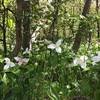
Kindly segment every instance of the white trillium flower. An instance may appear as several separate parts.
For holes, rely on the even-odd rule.
[[[97,56],[93,56],[92,58],[93,64],[94,65],[98,62],[100,62],[100,51],[96,52],[99,54]]]
[[[53,0],[48,0],[48,3],[51,3],[52,1]]]
[[[80,14],[80,18],[83,19],[86,17],[82,15],[81,16]]]
[[[29,54],[30,52],[30,51],[27,47],[26,50],[22,53],[25,54]]]
[[[61,39],[59,39],[55,44],[51,43],[53,44],[48,45],[48,48],[54,50],[55,49],[57,53],[61,53],[62,51],[61,47],[59,46],[61,45],[63,40]]]
[[[29,62],[29,58],[23,58],[19,57],[15,57],[13,58],[17,61],[18,65],[20,65],[24,64],[24,65],[28,63]]]
[[[11,62],[9,58],[7,58],[3,59],[5,60],[6,65],[4,65],[4,70],[6,70],[11,67],[14,67],[16,65],[12,62]]]
[[[80,67],[84,69],[86,68],[86,60],[89,58],[86,56],[82,56],[79,58],[75,58],[75,60],[73,62],[75,66],[78,65],[82,66]]]
[[[100,61],[100,56],[95,56],[93,57],[92,58],[93,62],[97,63],[98,62]]]

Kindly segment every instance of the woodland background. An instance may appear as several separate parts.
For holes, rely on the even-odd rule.
[[[98,53],[100,50],[100,0],[0,0],[0,96],[1,100],[100,100],[100,61],[100,54]],[[77,65],[73,65],[73,61],[76,57],[80,57],[77,61]],[[89,61],[85,62],[81,57],[87,56]],[[11,68],[12,64],[11,60],[15,63],[15,67]],[[59,44],[57,46],[57,41],[61,40]],[[52,48],[51,45],[52,43],[55,43]],[[17,60],[13,57],[21,57],[17,59]],[[83,69],[83,64],[87,65]],[[94,60],[93,56],[95,57],[95,62]],[[21,62],[20,66],[18,62]],[[3,66],[8,65],[5,67]]]

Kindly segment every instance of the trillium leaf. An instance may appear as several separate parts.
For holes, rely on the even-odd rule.
[[[4,73],[2,80],[7,86],[8,81],[6,73]]]

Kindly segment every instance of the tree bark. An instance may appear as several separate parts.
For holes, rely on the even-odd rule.
[[[23,0],[16,0],[17,7],[16,10],[16,22],[15,23],[16,27],[15,25],[16,29],[16,43],[15,47],[13,51],[13,56],[19,55],[18,54],[21,48],[22,42],[22,22],[23,12],[22,8]]]
[[[100,22],[97,18],[97,35],[99,39],[100,36]],[[98,15],[99,12],[99,0],[96,0],[96,11]]]
[[[31,35],[30,32],[30,1],[24,1],[23,6],[23,10],[24,14],[23,17],[24,15],[23,22],[23,39],[22,46],[24,50],[27,48],[29,48],[30,44]]]
[[[83,35],[82,33],[83,33],[85,29],[86,31],[86,27],[84,27],[83,23],[83,19],[81,19],[80,22],[77,34],[76,35],[72,49],[76,54],[80,46]],[[89,12],[90,7],[91,5],[91,1],[93,0],[86,0],[84,6],[82,14],[83,16],[87,17],[87,15]],[[84,24],[85,24],[85,23],[84,22]]]
[[[2,20],[3,18],[2,24],[3,36],[3,42],[4,52],[4,56],[8,55],[7,54],[7,50],[6,41],[6,22],[5,18],[6,16],[6,12],[4,11],[6,11],[4,3],[4,0],[2,0],[3,11]]]

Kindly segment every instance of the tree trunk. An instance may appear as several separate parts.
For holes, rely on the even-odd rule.
[[[26,0],[28,1],[24,1],[23,6],[24,15],[23,22],[23,39],[22,46],[24,50],[27,48],[29,48],[30,44],[31,35],[30,32],[30,1]]]
[[[80,46],[83,35],[84,30],[86,30],[86,26],[85,28],[83,24],[86,24],[84,23],[83,23],[83,19],[81,19],[80,22],[77,34],[76,35],[72,49],[76,54]],[[85,3],[82,14],[83,16],[87,17],[87,15],[89,12],[89,11],[91,4],[91,0],[86,0]]]
[[[99,39],[100,36],[100,22],[97,18],[97,33]],[[99,0],[96,0],[96,11],[98,15],[99,12]]]
[[[16,23],[15,21],[16,27],[16,43],[15,47],[13,51],[13,56],[19,55],[18,54],[21,48],[22,42],[22,22],[23,12],[22,8],[23,0],[16,0],[17,7],[16,10]]]
[[[3,12],[2,19],[3,19],[2,23],[3,35],[3,42],[4,52],[4,56],[8,55],[7,54],[6,39],[6,24],[5,26],[6,22],[6,19],[5,21],[6,18],[5,19],[6,16],[5,8],[4,1],[5,0],[2,0]]]

